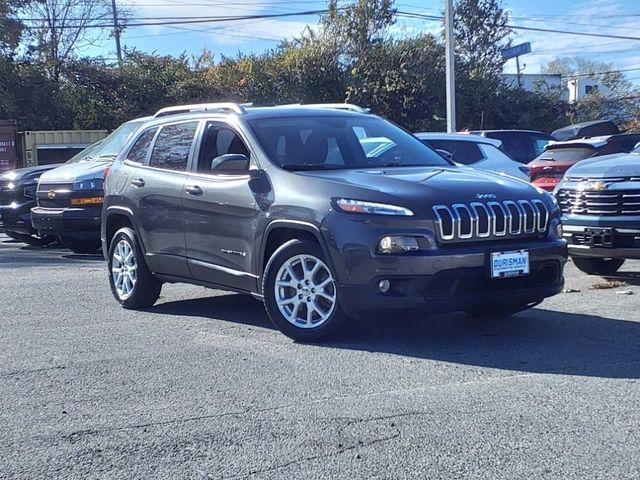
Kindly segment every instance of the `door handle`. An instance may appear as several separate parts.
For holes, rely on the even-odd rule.
[[[135,187],[140,188],[145,186],[145,182],[144,179],[140,178],[139,179],[135,179],[131,181],[131,185]]]
[[[203,191],[199,186],[195,185],[190,185],[185,187],[185,189],[186,193],[195,196],[199,196],[203,194]]]

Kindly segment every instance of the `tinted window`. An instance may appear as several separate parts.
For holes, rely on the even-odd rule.
[[[141,164],[145,163],[150,146],[153,139],[157,130],[157,127],[145,130],[138,138],[133,145],[129,151],[127,155],[127,160]]]
[[[289,169],[322,168],[356,168],[410,166],[449,166],[448,162],[409,133],[382,119],[371,116],[327,116],[254,119],[249,122],[259,140],[274,163]]]
[[[576,161],[585,159],[591,157],[595,152],[595,150],[588,148],[557,148],[555,149],[549,149],[539,156],[536,160],[559,161]]]
[[[527,135],[511,132],[491,132],[490,137],[501,140],[502,141],[504,150],[516,160],[522,163],[528,163],[534,155],[532,153],[533,147],[531,144],[531,140]]]
[[[191,122],[173,125],[169,125],[162,128],[155,142],[149,163],[149,166],[165,169],[181,171],[186,170],[189,155],[198,122]]]
[[[484,154],[476,143],[469,141],[455,140],[425,139],[423,142],[435,149],[441,149],[449,152],[452,156],[452,160],[458,163],[468,165],[479,161],[485,158]]]
[[[535,151],[535,156],[537,156],[543,153],[544,151],[545,146],[550,142],[550,139],[546,137],[538,135],[533,135],[535,136],[532,136],[534,151]]]
[[[219,156],[227,154],[242,154],[250,159],[250,152],[241,138],[235,131],[228,127],[212,124],[207,124],[203,140],[197,171],[203,173],[211,173],[212,162]]]

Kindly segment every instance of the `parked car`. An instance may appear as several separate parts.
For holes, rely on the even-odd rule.
[[[640,134],[622,134],[561,142],[556,142],[549,144],[543,153],[529,164],[531,179],[533,184],[547,191],[553,191],[567,170],[576,163],[589,158],[602,156],[617,153],[627,153],[633,150],[635,146],[640,140]]]
[[[58,237],[62,244],[76,253],[88,253],[96,251],[100,248],[100,222],[104,192],[103,187],[104,177],[120,150],[127,140],[149,117],[145,117],[126,122],[115,130],[98,145],[90,154],[45,173],[40,178],[36,193],[37,205],[31,209],[31,220],[33,228],[38,231],[40,236]]]
[[[23,168],[3,173],[0,177],[0,232],[5,234],[12,238],[31,245],[45,245],[54,241],[56,237],[48,236],[39,236],[37,231],[31,224],[31,210],[36,204],[36,193],[38,180],[42,174],[62,165],[60,164],[50,164]],[[66,163],[72,163],[82,160],[91,154],[101,142],[97,142],[78,153]]]
[[[500,150],[502,141],[471,134],[437,133],[420,132],[415,134],[424,143],[437,151],[442,150],[449,153],[450,159],[457,164],[504,174],[527,181],[529,181],[529,169]]]
[[[583,161],[570,168],[555,193],[556,197],[561,209],[564,226],[564,235],[569,243],[569,252],[576,266],[587,274],[612,275],[623,265],[625,259],[640,259],[640,149],[628,154],[617,154],[604,156]]]
[[[561,141],[599,136],[616,135],[621,133],[616,124],[608,120],[600,120],[596,121],[592,121],[579,123],[567,126],[556,130],[552,132],[552,135],[556,140]]]
[[[554,137],[542,132],[530,130],[482,130],[480,131],[473,131],[468,133],[481,135],[490,138],[496,139],[502,141],[502,149],[514,159],[523,164],[527,164],[542,153],[546,145],[555,139]]]
[[[508,315],[528,308],[561,291],[567,243],[560,236],[559,212],[551,196],[522,181],[488,172],[456,167],[407,132],[357,106],[342,105],[340,110],[315,106],[246,108],[236,104],[213,104],[185,114],[183,106],[161,111],[130,141],[113,165],[106,180],[101,233],[113,296],[126,308],[147,308],[157,301],[163,282],[184,282],[247,293],[263,300],[271,321],[285,334],[297,340],[312,341],[336,331],[347,317],[373,310],[427,306],[430,313],[463,310],[473,316]],[[395,146],[372,158],[361,144],[368,138],[385,138]]]

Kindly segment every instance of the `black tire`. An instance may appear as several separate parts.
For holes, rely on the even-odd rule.
[[[268,315],[274,325],[283,333],[294,340],[304,342],[313,342],[327,337],[337,332],[345,323],[346,317],[340,305],[341,293],[335,274],[326,260],[321,248],[316,242],[295,239],[286,243],[274,252],[266,267],[262,288],[264,305]],[[301,274],[302,262],[300,261],[294,268],[297,278],[294,283],[298,281],[306,293],[302,294],[302,290],[298,286],[282,287],[276,292],[276,281],[281,269],[285,263],[292,261],[303,254],[309,262],[313,262],[315,258],[323,264],[310,281],[321,283],[325,281],[330,281],[322,290],[323,294],[336,298],[333,302],[328,302],[321,293],[316,295],[315,287],[311,292],[314,283],[306,286]],[[299,308],[305,316],[309,313],[309,304],[312,310],[310,315],[312,324],[316,316],[315,322],[318,326],[303,327],[301,322],[289,321],[281,311],[278,305],[276,296],[281,294],[300,298],[307,297],[300,302]],[[283,306],[284,311],[293,310],[289,313],[297,319],[298,311],[293,307]],[[327,314],[326,319],[322,320],[321,313]],[[329,280],[329,273],[333,281]],[[332,309],[326,305],[333,305]]]
[[[60,242],[65,248],[71,249],[74,253],[83,254],[87,254],[97,252],[101,247],[101,242],[99,238],[81,239],[65,236],[59,236]]]
[[[22,234],[14,232],[7,232],[6,235],[13,239],[32,246],[44,246],[49,244],[53,242],[55,238],[47,236],[40,237],[35,235]]]
[[[617,272],[624,263],[625,259],[612,258],[608,259],[602,258],[571,257],[573,262],[579,270],[589,275],[611,275]]]
[[[507,318],[516,314],[534,307],[542,302],[532,302],[527,304],[499,306],[485,306],[473,308],[465,310],[466,314],[475,319],[480,319],[484,320],[491,319],[498,319]]]
[[[115,298],[124,308],[131,309],[140,309],[152,306],[158,300],[162,286],[162,282],[155,278],[148,268],[145,261],[143,253],[139,245],[134,231],[131,228],[125,227],[118,230],[111,240],[108,257],[108,273],[111,290]],[[132,284],[131,291],[126,294],[122,294],[122,287],[117,287],[113,272],[114,262],[116,267],[120,265],[116,258],[115,254],[121,242],[125,242],[129,247],[133,255],[133,259],[135,267],[136,279]],[[130,269],[130,262],[127,263]]]

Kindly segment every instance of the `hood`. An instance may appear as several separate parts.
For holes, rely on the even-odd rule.
[[[632,177],[640,177],[640,154],[634,153],[630,154],[613,154],[581,161],[567,171],[567,177],[583,176],[590,178]]]
[[[42,175],[40,179],[41,183],[67,183],[86,180],[90,180],[100,178],[104,178],[104,169],[112,164],[112,159],[99,160],[91,161],[83,161],[69,164],[65,164],[53,170],[47,172]]]
[[[336,185],[334,189],[336,195],[347,195],[352,198],[359,193],[362,197],[366,188],[371,195],[363,195],[367,198],[355,198],[360,200],[376,201],[382,194],[386,194],[402,205],[408,202],[414,205],[451,204],[461,202],[500,200],[513,200],[539,198],[546,195],[543,191],[524,181],[502,174],[476,170],[464,167],[404,167],[400,168],[359,170],[346,170],[299,172],[300,175],[319,177],[349,187],[344,189]]]
[[[58,168],[62,164],[53,164],[49,165],[42,165],[18,169],[5,172],[0,175],[0,181],[20,181],[31,180],[39,177],[45,172]]]

